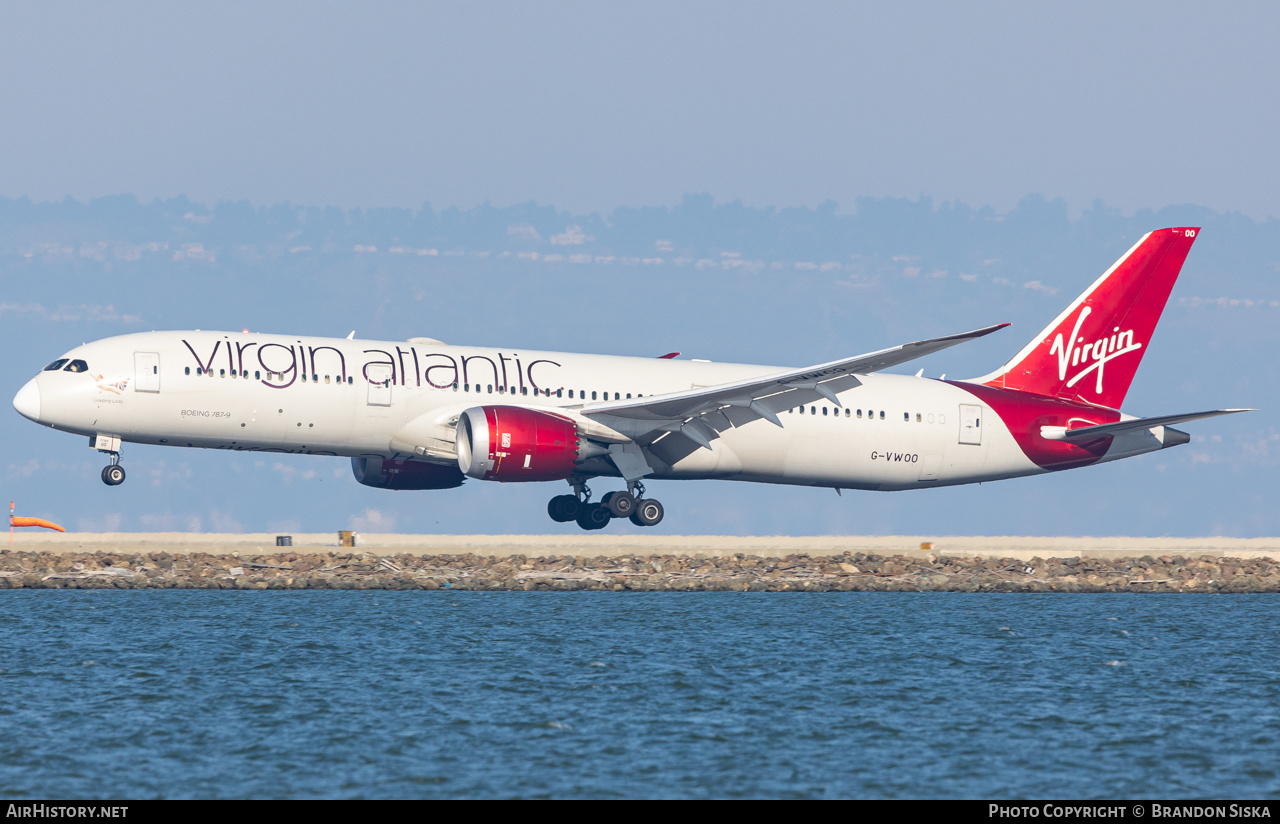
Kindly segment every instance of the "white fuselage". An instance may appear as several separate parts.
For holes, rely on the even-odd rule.
[[[74,433],[145,444],[356,457],[411,458],[449,464],[456,417],[469,407],[508,404],[572,412],[602,401],[668,393],[776,373],[780,367],[426,344],[193,331],[130,334],[80,346],[62,357],[86,363],[85,372],[43,371],[34,379],[38,392],[37,422]],[[658,443],[651,448],[666,463],[654,478],[712,478],[844,488],[896,490],[998,479],[1048,471],[1029,458],[998,414],[962,384],[902,375],[868,374],[857,387],[838,394],[842,407],[824,400],[780,413],[782,428],[760,419],[724,427],[710,449]],[[1158,432],[1115,439],[1100,461],[1161,448]],[[617,475],[606,460],[583,467],[588,474]]]

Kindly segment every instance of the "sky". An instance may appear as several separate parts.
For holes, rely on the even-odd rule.
[[[1276,346],[1280,300],[1280,155],[1277,151],[1280,3],[665,3],[276,3],[0,3],[0,350],[0,386],[12,396],[37,368],[79,341],[153,328],[242,328],[393,339],[423,334],[452,342],[645,355],[678,349],[690,357],[801,365],[1006,320],[1016,329],[924,362],[930,373],[978,374],[1003,361],[1144,232],[1165,224],[1206,226],[1131,397],[1138,414],[1256,405],[1265,411],[1201,424],[1191,447],[1075,473],[902,496],[844,496],[776,486],[692,482],[668,496],[667,532],[1275,535],[1280,525],[1271,490],[1280,447],[1272,400],[1280,391]],[[448,497],[421,498],[358,487],[344,461],[302,458],[265,462],[203,450],[132,449],[130,484],[109,491],[98,481],[99,455],[9,413],[0,420],[0,491],[54,520],[75,510],[75,528],[509,532],[560,529],[543,516],[547,486],[470,484]],[[511,297],[481,330],[457,308],[458,284]]]
[[[762,3],[734,2],[346,3],[4,3],[0,16],[0,196],[53,200],[131,193],[145,200],[185,195],[201,202],[228,200],[350,207],[506,205],[534,200],[576,213],[605,212],[620,206],[673,205],[688,191],[759,206],[813,206],[828,200],[847,205],[859,196],[928,196],[1007,211],[1029,192],[1065,200],[1074,215],[1098,199],[1126,211],[1191,203],[1261,219],[1280,214],[1280,160],[1273,148],[1280,125],[1274,82],[1280,74],[1280,5],[1272,3]]]

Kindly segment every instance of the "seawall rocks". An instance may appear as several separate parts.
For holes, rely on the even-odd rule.
[[[285,590],[326,589],[532,591],[696,591],[811,592],[848,591],[1063,592],[1280,592],[1280,563],[1269,558],[1173,555],[1109,558],[1074,557],[1029,559],[865,554],[860,552],[815,557],[805,554],[765,557],[740,553],[721,557],[698,555],[641,555],[625,556],[549,555],[545,556],[457,554],[373,554],[359,551],[287,552],[260,554],[160,550],[143,552],[0,550],[0,589],[194,589]]]

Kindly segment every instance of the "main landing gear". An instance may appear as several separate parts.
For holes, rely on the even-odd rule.
[[[111,453],[111,463],[102,470],[101,476],[103,483],[109,486],[114,486],[122,484],[126,477],[125,470],[119,464],[119,452]]]
[[[628,485],[628,491],[610,491],[597,503],[590,502],[591,492],[585,483],[572,481],[575,493],[553,497],[548,504],[548,515],[557,522],[576,521],[580,527],[586,530],[602,529],[614,518],[626,518],[638,526],[652,526],[658,524],[664,516],[663,505],[655,499],[643,498],[645,488],[638,481]]]

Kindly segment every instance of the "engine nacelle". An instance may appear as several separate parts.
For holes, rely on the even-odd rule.
[[[460,486],[466,479],[456,467],[401,459],[394,460],[366,457],[353,457],[351,461],[354,476],[359,483],[369,486],[397,490],[426,490],[454,488]]]
[[[478,479],[504,481],[539,481],[565,479],[573,473],[578,447],[577,429],[573,421],[549,412],[514,406],[486,406],[467,409],[459,418],[456,430],[456,445],[459,469],[467,475]]]

